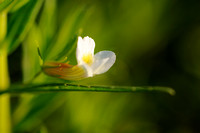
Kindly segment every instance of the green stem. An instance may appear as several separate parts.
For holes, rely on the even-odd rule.
[[[11,129],[10,114],[10,98],[8,94],[3,94],[5,95],[0,96],[0,133],[11,133]],[[7,50],[6,51],[5,46],[3,46],[1,50],[0,48],[0,89],[1,91],[6,90],[9,86],[10,84],[8,71],[7,60],[7,55],[8,57]],[[6,35],[7,29],[7,12],[5,11],[1,12],[0,13],[0,45],[4,45],[2,43],[4,40]],[[2,1],[4,0],[0,0],[0,4]]]
[[[34,77],[25,83],[26,85],[31,83],[39,76],[41,76],[39,75],[43,72],[42,71],[41,69],[39,72],[34,75]]]
[[[10,98],[8,94],[7,94],[0,96],[0,133],[9,133],[11,132],[10,115]],[[8,89],[10,82],[9,84],[9,79],[7,63],[7,53],[3,50],[1,50],[0,53],[0,63],[1,61],[0,66],[0,90],[7,90],[7,87]]]
[[[7,94],[16,93],[20,94],[25,93],[36,93],[59,92],[80,91],[97,92],[127,92],[131,93],[142,92],[162,92],[167,93],[173,96],[174,94],[175,96],[175,91],[171,88],[167,87],[151,86],[129,86],[94,86],[82,85],[67,83],[50,83],[48,84],[41,84],[29,85],[25,85],[11,86],[11,88],[7,90],[3,91],[0,91],[0,95]]]

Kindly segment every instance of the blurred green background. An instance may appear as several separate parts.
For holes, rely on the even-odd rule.
[[[11,44],[17,44],[15,49],[11,50],[9,57],[9,69],[12,84],[26,82],[30,80],[40,69],[39,59],[37,52],[37,46],[40,47],[42,55],[46,61],[62,61],[67,55],[67,59],[72,64],[76,64],[75,51],[78,36],[89,36],[95,40],[96,46],[95,53],[104,50],[109,50],[115,52],[117,57],[116,63],[107,73],[90,78],[77,82],[78,84],[101,85],[152,86],[168,86],[174,88],[176,92],[175,96],[159,93],[108,93],[86,92],[51,93],[43,94],[28,94],[12,95],[11,100],[11,111],[13,128],[13,132],[20,133],[195,133],[200,132],[200,105],[200,11],[200,1],[175,0],[171,1],[167,0],[98,0],[94,1],[90,0],[24,0],[20,3],[16,4],[8,14],[8,40],[14,40]],[[33,83],[59,82],[67,82],[54,78],[41,75]],[[24,23],[29,25],[23,30]],[[19,27],[18,31],[15,27]]]

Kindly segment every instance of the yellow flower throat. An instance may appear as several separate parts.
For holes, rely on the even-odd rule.
[[[93,63],[93,59],[92,54],[87,54],[83,55],[82,59],[86,64],[91,65]]]

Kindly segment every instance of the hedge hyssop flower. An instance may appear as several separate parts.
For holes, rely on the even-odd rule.
[[[97,53],[94,56],[94,53],[95,43],[93,39],[87,36],[82,39],[82,37],[78,37],[78,40],[76,52],[77,65],[72,65],[65,63],[49,62],[45,62],[43,66],[43,71],[48,75],[56,77],[67,80],[78,80],[89,77],[93,77],[95,75],[101,74],[107,72],[115,62],[116,58],[116,56],[114,52],[110,51],[101,51]]]

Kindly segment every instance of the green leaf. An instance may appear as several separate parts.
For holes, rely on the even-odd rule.
[[[13,87],[9,89],[4,91],[0,91],[0,96],[1,94],[10,93],[38,93],[55,92],[59,92],[78,91],[82,91],[101,92],[138,92],[162,92],[167,93],[171,95],[175,95],[175,91],[171,88],[167,87],[160,87],[154,86],[148,87],[144,87],[136,86],[138,87],[132,86],[97,86],[81,85],[73,84],[57,83],[54,83],[50,84],[45,84],[35,85],[19,86]]]
[[[5,0],[1,3],[0,4],[0,12],[6,9],[14,0]]]
[[[38,24],[38,28],[40,28],[42,35],[41,33],[42,39],[42,43],[38,46],[40,46],[40,49],[42,57],[45,57],[43,53],[46,51],[46,50],[53,42],[57,33],[57,31],[56,31],[58,26],[57,25],[57,15],[56,17],[57,9],[57,1],[55,0],[46,0],[44,3],[43,9],[41,11],[40,18]]]
[[[23,74],[23,83],[30,82],[36,74],[36,73],[40,71],[41,67],[40,66],[40,60],[37,49],[39,49],[38,47],[42,42],[41,32],[39,28],[34,24],[30,30],[30,31],[27,36],[25,40],[24,40],[22,44],[23,54],[22,62]]]
[[[29,101],[25,103],[24,103],[15,114],[15,118],[17,117],[18,120],[15,126],[14,127],[14,132],[22,132],[25,130],[27,131],[32,130],[40,125],[43,121],[38,121],[38,118],[43,119],[43,120],[53,112],[59,107],[63,104],[64,100],[63,97],[66,96],[62,94],[56,95],[52,93],[48,93],[50,94],[42,94],[35,96],[31,99],[26,99],[25,97],[24,99]],[[23,112],[21,116],[19,118],[18,114],[22,113],[20,112]],[[24,111],[24,107],[28,107],[25,109]],[[29,106],[30,105],[32,106]],[[55,106],[52,106],[53,105]]]
[[[4,43],[7,47],[8,48],[8,52],[10,53],[15,50],[24,39],[29,30],[33,24],[37,15],[42,4],[43,0],[30,0],[25,6],[21,8],[16,12],[13,14],[12,15],[8,24],[8,30],[7,37]]]
[[[48,50],[46,51],[45,55],[48,56],[45,60],[54,59],[52,60],[57,60],[61,59],[62,61],[62,58],[67,56],[71,53],[74,48],[74,45],[76,40],[79,33],[79,29],[84,19],[87,15],[86,15],[88,12],[88,6],[84,6],[84,7],[75,8],[70,14],[68,14],[62,23],[56,35],[56,41],[51,44],[53,45],[48,46]]]
[[[9,10],[9,12],[13,13],[14,12],[18,10],[28,3],[30,0],[15,0]]]
[[[78,36],[79,35],[76,35],[72,38],[74,39],[72,39],[68,42],[63,50],[64,51],[62,51],[57,55],[55,60],[57,60],[61,59],[65,57],[67,57],[72,53],[75,48],[76,45],[73,45],[76,43]],[[65,60],[62,62],[67,62]]]

